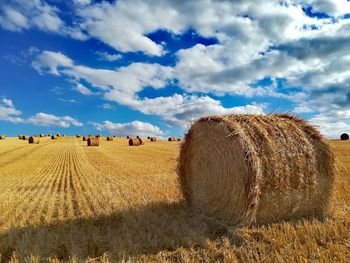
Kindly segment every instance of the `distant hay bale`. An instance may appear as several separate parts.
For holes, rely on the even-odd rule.
[[[0,140],[5,140],[6,136],[4,135],[0,135]]]
[[[40,142],[40,141],[39,137],[31,136],[30,136],[28,140],[29,144],[39,144]]]
[[[18,135],[18,137],[21,141],[22,139],[23,135]]]
[[[349,140],[349,135],[347,133],[343,133],[342,135],[341,133],[340,139],[343,140]]]
[[[181,141],[181,138],[177,138],[177,141]]]
[[[151,139],[150,135],[149,137],[148,135],[147,139]]]
[[[128,142],[129,144],[129,146],[140,146],[142,144],[142,140],[141,140],[137,138],[130,138]]]
[[[84,141],[88,141],[86,140],[90,137],[84,136],[83,136],[82,140]]]
[[[113,137],[112,136],[108,136],[107,139],[107,141],[113,141]]]
[[[152,142],[156,142],[157,140],[157,138],[155,137],[150,137],[150,141]]]
[[[174,137],[169,137],[168,140],[170,143],[172,141],[176,141],[176,138]]]
[[[51,135],[51,140],[57,140],[58,137],[54,135]]]
[[[95,137],[91,137],[87,139],[87,146],[99,146],[99,138]]]
[[[96,134],[95,138],[96,137],[97,138],[101,137],[101,134]]]
[[[27,136],[22,136],[22,140],[28,140],[30,138]]]
[[[195,122],[190,129],[181,147],[178,165],[178,172],[182,191],[189,205],[207,214],[223,220],[231,224],[248,225],[255,223],[261,224],[283,220],[293,220],[308,217],[324,218],[327,214],[333,183],[337,170],[333,154],[330,147],[316,129],[297,117],[287,114],[273,114],[269,115],[241,115],[204,117]]]
[[[78,134],[76,134],[76,138],[80,138],[81,136]]]
[[[125,137],[128,139],[130,139],[130,136]]]

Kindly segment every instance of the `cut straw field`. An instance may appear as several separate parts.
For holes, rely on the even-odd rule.
[[[236,228],[194,212],[186,206],[182,196],[176,172],[176,163],[179,152],[179,142],[157,141],[137,147],[128,147],[128,140],[118,138],[111,141],[101,138],[99,147],[87,147],[82,138],[65,137],[57,140],[42,137],[39,144],[30,144],[17,138],[8,138],[0,141],[0,262],[87,262],[117,262],[121,261],[172,262],[257,262],[349,262],[350,254],[350,141],[330,141],[343,172],[336,178],[334,192],[331,204],[332,216],[323,222],[316,220],[305,220],[297,222],[287,222],[247,228]]]

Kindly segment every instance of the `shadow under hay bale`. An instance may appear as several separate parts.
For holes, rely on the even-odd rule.
[[[99,146],[99,138],[95,137],[91,137],[87,139],[87,146]]]
[[[347,133],[343,133],[342,135],[341,133],[340,139],[343,140],[349,140],[349,135]]]
[[[189,204],[194,208],[231,224],[248,225],[255,223],[261,224],[283,220],[292,220],[307,217],[323,218],[327,215],[329,200],[335,175],[337,171],[333,154],[330,148],[317,130],[306,122],[294,116],[286,114],[273,114],[271,115],[241,115],[204,117],[198,120],[190,129],[181,147],[178,168],[178,172],[182,190]]]
[[[38,137],[30,136],[28,140],[29,144],[39,144],[40,143],[40,139]]]

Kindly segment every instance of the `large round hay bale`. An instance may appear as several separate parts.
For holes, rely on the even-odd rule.
[[[99,146],[99,138],[97,137],[89,137],[87,140],[87,146]]]
[[[54,135],[51,135],[51,140],[57,140],[58,137]]]
[[[28,143],[31,144],[39,144],[40,142],[40,141],[39,137],[31,136],[30,136],[28,140]]]
[[[283,220],[292,220],[307,217],[324,218],[327,214],[329,200],[336,171],[334,156],[328,144],[316,129],[297,117],[286,114],[273,114],[271,115],[241,115],[204,117],[195,122],[190,129],[181,147],[178,165],[178,172],[182,190],[186,199],[191,206],[209,215],[222,219],[230,224],[249,225],[253,223],[260,224]]]
[[[6,136],[4,135],[0,135],[0,140],[5,140]]]
[[[343,133],[342,135],[341,133],[340,139],[343,140],[349,140],[349,135],[347,133]]]
[[[156,142],[157,140],[157,138],[155,137],[150,137],[150,141],[152,142]]]
[[[150,135],[149,137],[148,135],[147,139],[151,139]]]
[[[128,142],[129,144],[129,146],[138,146],[142,144],[142,140],[141,140],[137,138],[130,138]]]
[[[113,141],[113,137],[112,136],[108,136],[107,139],[107,141]]]
[[[130,136],[125,137],[128,139],[130,139]]]
[[[169,142],[176,141],[176,138],[174,137],[169,137],[168,140]]]

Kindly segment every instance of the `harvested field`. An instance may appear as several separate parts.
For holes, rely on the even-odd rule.
[[[83,262],[93,258],[90,262],[116,262],[120,261],[175,262],[221,261],[232,262],[298,262],[302,261],[317,262],[347,262],[350,257],[350,141],[330,141],[342,170],[341,175],[335,178],[334,194],[331,200],[331,217],[323,221],[310,220],[276,223],[264,226],[236,228],[195,212],[187,207],[182,196],[176,172],[176,160],[178,156],[180,143],[170,143],[160,140],[155,143],[147,143],[141,147],[129,147],[127,138],[116,138],[111,142],[100,140],[100,147],[87,147],[86,142],[67,136],[59,140],[52,140],[48,137],[42,138],[39,145],[29,145],[27,141],[9,138],[0,142],[0,262],[18,259],[22,262],[56,262],[60,261]]]

